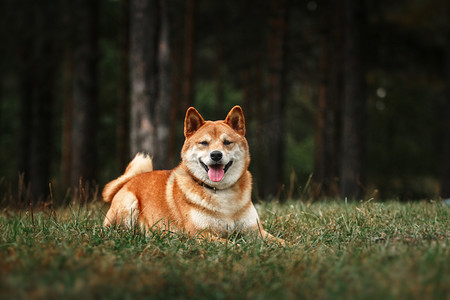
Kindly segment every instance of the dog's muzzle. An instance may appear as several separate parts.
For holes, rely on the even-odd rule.
[[[222,164],[218,164],[218,163],[210,165],[206,165],[200,158],[199,161],[202,166],[208,174],[209,179],[214,182],[218,182],[221,181],[225,174],[233,163],[233,161],[228,162],[225,166]],[[214,152],[218,152],[222,155],[222,153],[218,151],[212,151],[211,156]],[[216,157],[217,159],[218,155],[218,154],[216,153],[215,159]],[[223,157],[219,157],[221,158],[216,161],[218,161]]]

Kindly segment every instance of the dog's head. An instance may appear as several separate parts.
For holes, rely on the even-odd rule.
[[[242,110],[239,106],[235,106],[228,114],[224,121],[205,121],[194,107],[188,109],[186,114],[184,132],[186,139],[181,154],[183,163],[192,175],[209,186],[219,189],[223,189],[231,186],[240,178],[247,169],[250,162],[249,148],[245,136],[245,122]]]

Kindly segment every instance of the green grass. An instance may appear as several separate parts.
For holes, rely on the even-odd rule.
[[[450,228],[449,208],[438,203],[400,203],[396,202],[378,203],[366,202],[362,203],[324,202],[308,205],[298,202],[289,202],[285,204],[268,203],[257,206],[264,226],[268,231],[289,241],[290,245],[285,248],[249,237],[233,235],[226,244],[190,239],[185,235],[156,231],[145,234],[135,230],[104,229],[101,225],[106,207],[99,205],[33,213],[24,211],[20,212],[4,209],[0,214],[0,299],[7,299],[140,299],[365,299],[450,299],[450,250],[449,246]]]

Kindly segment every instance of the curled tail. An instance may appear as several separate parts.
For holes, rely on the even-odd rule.
[[[116,179],[108,183],[104,188],[102,194],[104,202],[110,202],[114,197],[119,190],[131,179],[137,175],[142,173],[154,171],[153,170],[152,160],[151,157],[143,153],[137,153],[133,160],[129,164],[126,169],[125,173]]]

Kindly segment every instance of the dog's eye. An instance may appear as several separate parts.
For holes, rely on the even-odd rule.
[[[223,143],[225,145],[229,145],[233,143],[227,140],[224,140]]]
[[[201,141],[203,142],[198,143],[204,146],[208,146],[210,144],[206,141]]]

